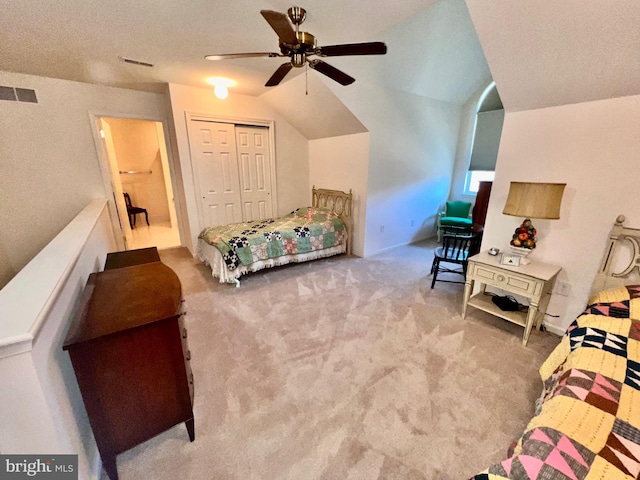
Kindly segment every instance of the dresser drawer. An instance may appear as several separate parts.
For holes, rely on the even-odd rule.
[[[185,356],[188,350],[189,351],[187,337],[188,339],[188,331],[186,325],[186,317],[187,313],[185,307],[185,300],[181,300],[178,312],[179,317],[178,318],[178,322],[183,349]]]
[[[475,280],[488,285],[507,290],[512,293],[532,296],[536,296],[540,294],[543,283],[537,279],[505,270],[496,268],[482,264],[470,262],[468,274]]]
[[[185,362],[185,367],[189,389],[191,402],[193,405],[194,393],[194,378],[190,364],[191,354],[188,343],[188,331],[185,320],[187,313],[185,309],[185,303],[183,298],[180,304],[178,322],[180,333],[183,354]]]

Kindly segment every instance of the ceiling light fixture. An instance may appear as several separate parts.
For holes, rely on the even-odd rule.
[[[221,77],[212,77],[207,79],[208,83],[212,84],[214,87],[214,93],[217,98],[222,99],[226,99],[229,93],[228,87],[236,85],[234,81],[227,78]]]
[[[226,99],[228,96],[228,89],[226,86],[222,85],[216,85],[214,88],[214,93],[217,98],[222,99]]]

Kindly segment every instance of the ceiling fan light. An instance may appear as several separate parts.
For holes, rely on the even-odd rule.
[[[229,91],[228,93],[228,88],[224,85],[219,84],[214,86],[214,93],[217,98],[221,99],[225,99],[228,97]]]
[[[224,77],[211,77],[207,79],[208,83],[214,86],[214,93],[217,98],[222,99],[226,99],[229,93],[227,88],[233,86],[237,83],[232,80]]]

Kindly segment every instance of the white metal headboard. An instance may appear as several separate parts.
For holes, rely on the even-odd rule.
[[[619,215],[616,220],[610,232],[601,265],[592,285],[591,291],[592,295],[602,290],[613,288],[623,285],[640,284],[640,229],[627,227],[624,226],[625,219],[624,215]]]

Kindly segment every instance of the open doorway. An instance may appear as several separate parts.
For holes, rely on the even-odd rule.
[[[160,249],[175,247],[181,245],[164,134],[161,122],[123,118],[99,117],[101,135],[104,140],[110,168],[112,188],[126,250],[156,246]],[[133,209],[128,209],[125,200],[125,192],[129,198],[131,206],[138,207],[139,214],[133,214]]]

